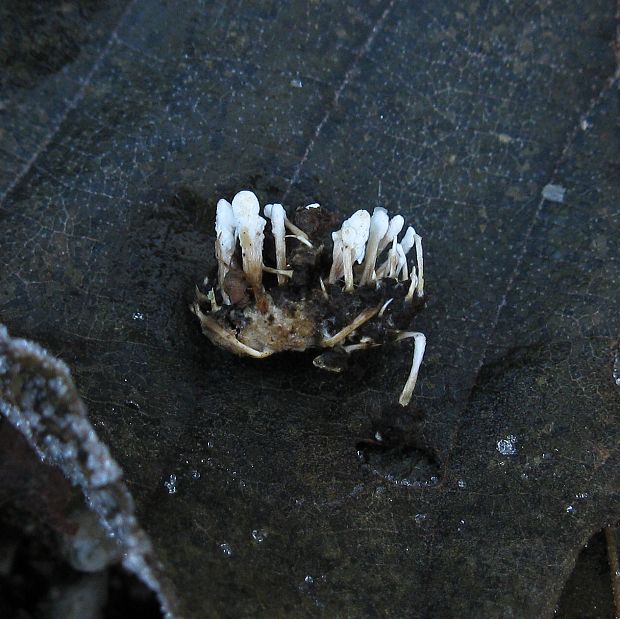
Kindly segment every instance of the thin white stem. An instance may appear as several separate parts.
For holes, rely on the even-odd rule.
[[[346,345],[342,347],[344,351],[348,354],[361,350],[365,350],[376,347],[378,347],[382,344],[371,342],[364,342],[357,344]]]
[[[423,261],[422,238],[418,235],[416,233],[415,238],[416,259],[417,263],[417,272],[418,278],[417,293],[419,297],[422,297],[424,293],[423,289],[424,287],[424,274]]]
[[[198,303],[194,303],[191,307],[192,312],[199,318],[203,333],[215,344],[240,356],[247,356],[259,359],[265,358],[271,355],[272,351],[261,352],[241,342],[230,332],[220,326],[216,320],[201,311]]]
[[[325,285],[322,278],[320,276],[319,279],[321,290],[323,295],[326,300],[329,300],[329,296],[326,289]]]
[[[350,324],[346,326],[333,336],[330,337],[321,341],[320,346],[326,348],[331,348],[346,338],[354,331],[376,315],[379,311],[380,308],[369,308],[360,313]]]
[[[389,300],[385,302],[379,311],[378,316],[378,317],[382,317],[384,313],[388,306],[392,303],[394,299],[392,298],[389,299]]]
[[[343,261],[345,284],[345,291],[349,292],[353,291],[354,285],[352,265],[352,252],[345,247],[343,254]]]
[[[267,266],[263,264],[262,270],[265,272],[278,275],[278,277],[282,276],[284,278],[293,278],[294,270],[284,269],[280,269]]]
[[[389,261],[388,277],[392,278],[396,277],[398,264],[397,240],[395,237],[392,244],[392,246],[390,249],[388,261]]]
[[[307,246],[312,248],[313,246],[311,242],[305,238],[298,235],[292,234],[288,235],[286,235],[285,238],[293,238],[306,245]]]
[[[217,302],[213,288],[212,287],[207,296],[207,297],[210,302],[211,306],[211,311],[213,312],[217,312],[220,308],[220,307]]]
[[[309,237],[305,232],[295,225],[286,217],[284,222],[287,229],[291,232],[293,236],[302,238],[309,243],[310,246],[312,246]]]
[[[271,226],[275,244],[276,261],[277,269],[281,272],[285,270],[287,265],[286,256],[285,225],[286,214],[282,204],[271,204],[269,208],[265,207],[264,211],[271,221]],[[278,285],[284,285],[287,281],[285,275],[278,273],[277,277]]]
[[[365,285],[373,280],[378,253],[380,243],[388,231],[389,227],[389,218],[386,210],[380,207],[374,209],[372,217],[370,219],[370,227],[363,266],[363,271],[360,280],[360,285]]]
[[[407,261],[405,256],[405,260],[402,269],[402,281],[407,281],[409,278],[409,273]]]
[[[208,296],[201,292],[197,285],[195,287],[195,299],[202,303],[206,302],[210,299],[209,298]]]
[[[401,393],[399,399],[399,404],[404,407],[408,405],[411,399],[416,384],[419,371],[424,355],[426,343],[426,339],[425,335],[419,332],[403,332],[396,337],[396,341],[401,341],[405,339],[414,338],[414,350],[412,363],[409,375]]]
[[[416,272],[416,267],[412,267],[412,271],[410,276],[411,278],[411,282],[405,300],[407,302],[411,302],[414,294],[417,288],[418,282],[418,278]]]
[[[329,284],[335,284],[338,279],[344,274],[343,257],[343,246],[341,230],[332,232],[333,249],[332,258],[332,263],[328,279]]]

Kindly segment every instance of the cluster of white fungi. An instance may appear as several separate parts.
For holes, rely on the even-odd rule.
[[[354,294],[357,288],[368,286],[380,287],[382,280],[391,279],[406,283],[405,303],[424,295],[423,255],[421,238],[410,225],[398,240],[406,222],[401,215],[389,216],[387,210],[377,206],[371,214],[365,210],[358,210],[342,223],[341,228],[332,232],[333,248],[331,268],[326,280],[328,284],[342,285],[345,292]],[[256,299],[269,298],[263,286],[263,272],[276,274],[278,286],[285,286],[294,273],[287,262],[287,243],[300,242],[312,248],[313,240],[290,221],[282,204],[266,204],[261,217],[259,201],[253,192],[244,190],[237,193],[231,202],[221,199],[217,204],[215,228],[216,235],[215,248],[218,270],[216,287],[219,291],[224,306],[232,303],[223,285],[227,274],[232,269],[242,269],[244,276]],[[401,405],[406,406],[411,399],[424,353],[426,338],[421,332],[396,331],[394,341],[414,338],[414,353],[410,373],[399,399]],[[338,333],[323,338],[318,346],[330,348],[340,344],[365,322],[377,316],[381,318],[393,299],[389,299],[379,307],[366,310]],[[267,219],[269,223],[275,246],[275,256],[268,260],[273,266],[266,265],[263,250]],[[240,341],[237,354],[262,358],[273,352],[254,351]],[[220,310],[212,288],[207,297],[211,304],[211,313]],[[323,279],[317,276],[317,284],[327,298],[328,290]],[[352,350],[368,347],[356,344],[344,348]],[[241,264],[237,264],[238,250],[239,246],[241,250]],[[310,204],[305,209],[320,208],[319,204]],[[407,260],[412,249],[416,259]],[[194,306],[195,313],[201,310]]]

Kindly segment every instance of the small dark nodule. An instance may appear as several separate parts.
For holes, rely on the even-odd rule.
[[[258,199],[251,191],[239,191],[230,203],[222,198],[217,204],[215,253],[218,268],[210,280],[216,284],[204,293],[198,289],[191,310],[199,318],[203,333],[215,344],[237,355],[264,358],[278,352],[323,349],[314,362],[314,366],[333,372],[343,371],[350,353],[413,338],[414,351],[411,369],[398,401],[405,407],[411,399],[427,341],[422,333],[409,330],[412,318],[424,306],[424,270],[421,238],[410,225],[398,241],[405,222],[401,214],[390,218],[385,208],[376,207],[372,213],[359,209],[339,226],[339,216],[314,204],[299,208],[289,216],[282,204],[265,204],[261,217]]]

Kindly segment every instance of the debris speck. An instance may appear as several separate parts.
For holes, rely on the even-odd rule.
[[[427,514],[419,513],[414,516],[414,518],[417,525],[422,524],[427,518]]]
[[[513,140],[513,138],[507,134],[501,133],[497,135],[500,142],[500,143],[505,144],[511,143]]]
[[[231,557],[233,555],[233,551],[231,546],[227,543],[223,543],[219,544],[220,551],[227,557]]]
[[[498,440],[496,448],[500,454],[508,456],[512,455],[516,455],[517,451],[516,445],[517,439],[514,435],[509,435],[504,439]]]
[[[254,529],[251,533],[252,540],[259,544],[263,542],[266,538],[267,537],[267,533],[263,530],[259,529]]]
[[[302,88],[303,86],[301,79],[297,78],[290,80],[290,85],[295,88]]]
[[[177,482],[177,477],[175,474],[171,474],[168,479],[164,482],[164,485],[167,490],[169,494],[174,494],[178,491],[176,486]]]
[[[560,185],[551,184],[547,184],[542,191],[542,197],[547,200],[558,203],[563,203],[567,189]]]

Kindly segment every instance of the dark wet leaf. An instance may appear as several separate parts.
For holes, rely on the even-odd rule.
[[[53,47],[67,64],[46,74],[35,57],[9,79],[2,96],[0,151],[7,163],[0,196],[0,318],[14,334],[37,340],[69,364],[98,432],[122,466],[142,523],[177,590],[185,617],[292,616],[550,616],[584,542],[620,515],[618,443],[619,369],[620,144],[614,7],[609,2],[481,2],[251,3],[134,1],[86,11],[59,31],[80,30],[69,47]],[[410,217],[425,240],[429,303],[416,325],[429,339],[417,396],[406,411],[396,405],[411,349],[395,347],[359,357],[347,374],[320,373],[306,354],[288,354],[258,363],[234,358],[208,344],[187,306],[187,296],[212,265],[213,215],[216,199],[244,187],[256,190],[262,202],[283,197],[292,205],[315,202],[345,211],[381,203]]]

